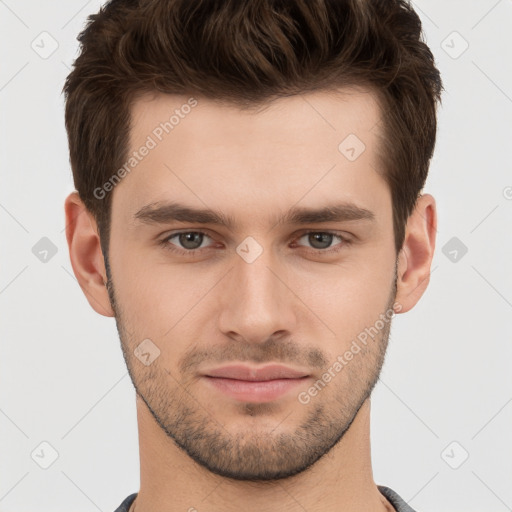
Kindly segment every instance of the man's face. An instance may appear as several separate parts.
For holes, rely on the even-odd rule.
[[[161,428],[194,460],[215,473],[238,479],[266,480],[291,476],[308,468],[340,440],[376,384],[385,355],[396,288],[396,274],[390,189],[380,174],[377,156],[379,109],[373,95],[348,89],[346,96],[318,93],[278,100],[258,114],[201,99],[193,109],[181,108],[189,98],[174,96],[145,97],[134,103],[130,153],[149,143],[148,135],[156,143],[113,191],[109,250],[108,287],[129,372],[137,392]],[[324,221],[286,217],[290,209],[319,210],[344,204],[373,213]],[[210,222],[174,220],[164,206],[174,202],[191,209],[212,210],[233,221],[231,226]],[[215,372],[221,367],[247,366],[249,370],[277,364],[296,370],[296,379],[277,374],[262,375]],[[155,130],[177,110],[187,112],[169,132]]]

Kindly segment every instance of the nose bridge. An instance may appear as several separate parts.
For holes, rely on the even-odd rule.
[[[247,340],[258,342],[263,342],[276,331],[289,330],[293,327],[294,317],[292,309],[291,293],[284,284],[284,276],[279,276],[279,267],[269,248],[262,251],[255,259],[246,256],[252,252],[254,256],[254,246],[245,252],[248,247],[242,243],[237,249],[237,254],[234,260],[234,268],[229,274],[229,282],[222,300],[222,308],[220,314],[220,327],[224,333],[237,333]]]

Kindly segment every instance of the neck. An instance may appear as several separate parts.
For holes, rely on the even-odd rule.
[[[363,405],[343,438],[323,457],[307,470],[290,478],[264,482],[239,481],[213,474],[195,462],[184,452],[162,431],[141,399],[137,397],[137,414],[138,418],[141,480],[140,490],[131,511],[144,512],[155,510],[162,512],[190,511],[261,512],[280,510],[287,512],[340,512],[359,512],[370,510],[377,512],[393,512],[394,508],[379,491],[373,479],[371,463],[370,436],[370,403],[369,398]]]

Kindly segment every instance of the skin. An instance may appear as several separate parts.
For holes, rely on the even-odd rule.
[[[67,237],[72,266],[79,283],[93,309],[104,316],[115,316],[129,373],[136,389],[142,483],[135,504],[135,511],[276,511],[393,511],[373,480],[370,444],[370,396],[385,358],[390,321],[338,372],[332,372],[333,363],[351,347],[351,343],[386,312],[403,313],[415,306],[429,283],[437,223],[435,199],[427,193],[420,196],[407,224],[405,241],[398,256],[394,248],[391,193],[380,172],[377,155],[380,109],[372,93],[357,88],[334,92],[321,91],[277,100],[261,110],[252,112],[204,99],[114,188],[108,260],[106,266],[95,221],[74,191],[66,200]],[[307,372],[309,376],[294,390],[266,404],[237,400],[208,385],[201,372],[236,361],[256,368],[273,361]],[[133,217],[145,205],[174,199],[191,207],[214,209],[234,217],[239,225],[231,229],[221,225],[185,222],[145,223]],[[157,94],[137,99],[132,108],[131,150],[139,148],[156,126],[187,101],[187,97]],[[276,223],[292,206],[316,208],[347,201],[374,213],[374,220],[347,220],[298,225]],[[357,135],[367,148],[355,161],[349,161],[337,147],[350,132]],[[146,367],[133,352],[145,338],[157,346],[161,353]],[[250,264],[235,251],[250,235],[263,251]],[[178,231],[205,232],[204,238],[168,238],[167,245],[184,251],[199,247],[196,255],[174,253],[159,242]],[[299,402],[298,393],[306,391],[331,368],[331,380],[307,403]],[[336,236],[316,239],[308,232],[336,231],[353,242],[346,244]]]

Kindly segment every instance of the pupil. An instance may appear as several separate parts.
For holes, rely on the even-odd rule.
[[[201,240],[202,234],[200,233],[190,232],[192,233],[184,233],[180,235],[180,243],[186,248],[190,249],[194,249],[198,248],[201,244]],[[199,238],[199,242],[197,245],[197,238]]]
[[[312,242],[313,247],[318,248],[324,248],[329,247],[331,240],[333,235],[326,233],[315,233],[310,235],[312,237],[313,243]],[[320,239],[320,243],[321,247],[315,247],[315,243]],[[326,240],[324,240],[324,244],[322,246],[322,238],[326,238]],[[310,241],[311,243],[311,238]]]

